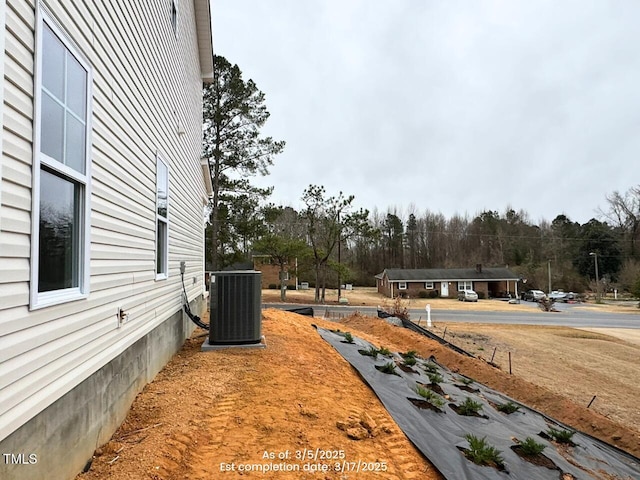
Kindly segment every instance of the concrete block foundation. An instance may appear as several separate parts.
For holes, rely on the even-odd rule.
[[[91,458],[96,448],[108,441],[125,418],[134,399],[146,384],[150,382],[169,360],[181,347],[194,329],[193,324],[181,309],[95,373],[6,438],[0,444],[0,479],[5,480],[73,479],[84,467]],[[191,303],[192,312],[202,312],[206,306],[204,299],[200,297]]]

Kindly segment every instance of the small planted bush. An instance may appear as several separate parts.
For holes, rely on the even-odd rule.
[[[565,443],[569,444],[573,443],[572,438],[576,431],[565,430],[561,430],[550,427],[546,434],[553,439],[559,443]]]
[[[464,450],[465,456],[476,464],[481,465],[493,466],[502,469],[504,468],[501,453],[497,448],[491,445],[486,441],[486,437],[479,438],[471,434],[466,434],[465,438],[469,444],[469,448]]]
[[[520,443],[520,450],[524,455],[531,456],[535,456],[541,454],[546,447],[546,446],[542,444],[537,442],[531,437],[527,437],[524,441]]]
[[[473,400],[469,397],[467,397],[464,402],[457,407],[457,413],[461,415],[467,416],[471,416],[478,415],[482,408],[482,404]]]
[[[508,403],[502,404],[497,405],[496,408],[497,410],[506,414],[510,414],[515,412],[519,410],[521,406],[519,406],[514,403],[510,401]]]
[[[436,372],[434,373],[428,373],[428,377],[431,383],[434,384],[438,384],[440,383],[444,380],[441,374]]]
[[[444,407],[445,401],[441,397],[431,390],[418,385],[416,389],[417,393],[426,400],[433,405],[439,408]]]
[[[395,369],[395,365],[393,362],[389,362],[381,366],[376,366],[375,368],[384,373],[389,374],[396,374]]]
[[[370,356],[374,358],[375,360],[377,357],[379,352],[377,351],[379,350],[372,346],[365,350],[362,350],[364,349],[358,350],[361,355]]]
[[[344,337],[345,342],[350,344],[354,343],[354,339],[351,333],[349,332],[345,332]]]
[[[537,442],[531,437],[527,437],[525,440],[510,448],[522,459],[534,465],[547,468],[553,470],[559,470],[556,464],[542,453],[547,446]],[[565,478],[563,475],[561,478]]]
[[[425,370],[429,373],[437,373],[438,371],[437,365],[436,365],[432,362],[427,362],[425,365]]]
[[[459,381],[463,384],[468,386],[469,385],[470,385],[475,382],[474,381],[473,379],[465,377],[458,377],[458,381]]]
[[[403,356],[404,360],[404,364],[408,366],[412,366],[416,364],[417,362],[416,358],[412,356]]]
[[[381,347],[378,349],[378,353],[383,356],[389,356],[391,353],[389,349],[385,347]]]

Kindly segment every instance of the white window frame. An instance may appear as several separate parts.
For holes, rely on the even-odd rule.
[[[156,252],[154,264],[156,275],[156,280],[164,280],[168,278],[169,274],[168,264],[169,250],[169,220],[170,198],[169,190],[170,180],[170,171],[168,163],[163,158],[159,152],[156,153],[156,182],[155,223],[155,232]],[[166,216],[163,216],[158,213],[159,201],[159,197],[158,193],[159,187],[159,168],[162,164],[166,170],[166,183],[165,187],[166,191]],[[161,247],[158,243],[158,227],[160,223],[164,223],[165,229],[163,240],[164,246],[164,250],[162,253],[162,271],[160,271],[158,263],[158,251]]]
[[[471,290],[473,290],[473,282],[471,281],[458,281],[458,291]]]
[[[407,283],[406,281],[404,282],[398,282],[398,290],[407,290]]]
[[[36,10],[36,34],[34,96],[35,96],[33,159],[32,223],[30,294],[30,309],[36,309],[87,298],[90,292],[90,233],[91,159],[92,85],[92,69],[89,62],[42,4],[38,3]],[[42,86],[42,44],[44,23],[54,33],[66,49],[83,68],[87,73],[86,82],[85,153],[84,174],[81,173],[41,152]],[[79,200],[78,231],[79,229],[77,266],[78,286],[39,293],[39,259],[40,185],[41,170],[44,165],[64,179],[78,183],[82,190]]]
[[[425,289],[429,290],[433,290],[435,288],[434,286],[434,282],[425,282]]]

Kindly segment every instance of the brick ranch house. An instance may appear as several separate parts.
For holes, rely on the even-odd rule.
[[[504,292],[513,292],[517,297],[517,287],[518,275],[506,268],[483,268],[480,264],[473,268],[437,269],[386,269],[375,277],[378,292],[388,297],[393,298],[399,295],[407,295],[413,297],[418,297],[420,291],[437,292],[438,297],[451,298],[456,298],[459,290],[472,289],[485,298],[499,297],[504,296]]]
[[[280,265],[269,255],[252,255],[253,269],[262,273],[261,277],[262,289],[267,289],[271,285],[275,285],[280,286]],[[293,258],[284,266],[284,270],[288,273],[288,278],[285,282],[287,286],[293,286],[297,288],[298,279],[297,274],[297,258]]]

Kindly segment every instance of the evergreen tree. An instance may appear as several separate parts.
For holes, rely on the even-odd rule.
[[[601,222],[595,219],[592,219],[582,226],[580,234],[581,238],[581,243],[574,258],[574,264],[579,273],[584,276],[595,279],[595,270],[594,263],[596,256],[589,255],[596,252],[598,263],[599,275],[601,279],[605,277],[615,280],[621,265],[621,254],[616,237],[610,226],[605,222]]]
[[[233,204],[238,203],[257,202],[270,194],[271,189],[260,189],[250,184],[249,177],[259,174],[266,175],[275,155],[281,152],[285,145],[284,141],[274,141],[272,137],[261,137],[260,130],[270,116],[265,105],[265,96],[251,79],[245,81],[238,66],[232,64],[223,57],[216,55],[214,59],[214,81],[203,88],[203,156],[209,158],[213,189],[210,235],[211,255],[210,260],[213,271],[222,268],[222,262],[224,257],[220,242],[222,205],[225,203],[228,216],[224,221],[233,223],[236,219],[232,213],[247,210]],[[247,225],[247,219],[243,218],[239,220]]]

